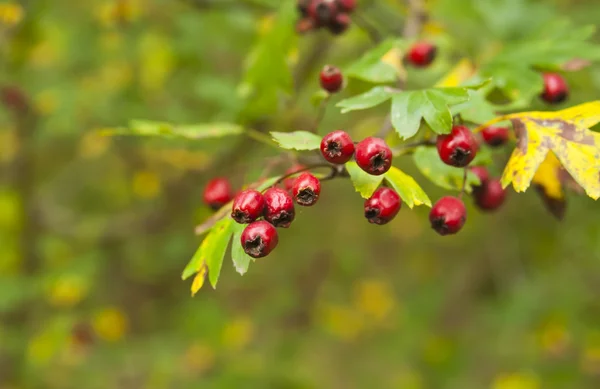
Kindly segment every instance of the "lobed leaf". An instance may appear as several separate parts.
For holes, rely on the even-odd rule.
[[[402,74],[400,69],[385,58],[387,53],[394,49],[398,42],[397,40],[391,39],[383,42],[373,49],[364,54],[360,59],[349,66],[344,73],[349,77],[360,79],[364,81],[375,83],[386,83],[395,82]]]
[[[277,132],[270,132],[273,138],[283,149],[308,150],[318,150],[322,139],[323,138],[311,132],[303,131],[298,131],[289,133]]]
[[[540,165],[532,180],[548,211],[560,221],[564,218],[566,207],[566,201],[561,178],[561,174],[562,168],[560,162],[556,157],[553,152],[549,152],[544,160]]]
[[[425,205],[431,207],[431,202],[428,196],[413,178],[394,166],[392,166],[388,172],[384,175],[386,180],[400,196],[406,205],[407,204],[411,209],[416,205]]]
[[[335,105],[341,109],[341,113],[346,113],[351,111],[368,109],[381,104],[391,98],[394,93],[394,90],[388,87],[378,86],[362,94],[346,99],[342,100]]]
[[[384,178],[384,175],[375,176],[367,173],[362,170],[354,161],[350,161],[345,165],[355,189],[361,196],[366,199],[370,197],[380,185]]]

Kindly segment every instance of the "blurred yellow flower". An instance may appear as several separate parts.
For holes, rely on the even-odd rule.
[[[537,389],[542,388],[538,377],[531,373],[512,373],[510,374],[504,374],[497,377],[494,381],[491,388],[494,389]]]
[[[0,3],[0,25],[11,27],[16,25],[22,21],[24,17],[24,10],[22,6],[14,2],[11,1]]]
[[[254,332],[254,327],[252,321],[247,317],[237,317],[227,323],[223,329],[222,334],[222,342],[224,347],[233,350],[239,350],[247,346],[252,339]]]
[[[92,324],[95,332],[100,339],[111,342],[120,341],[124,336],[128,329],[128,319],[122,311],[114,307],[109,307],[97,312],[94,316]]]
[[[84,299],[87,294],[89,287],[88,281],[79,275],[69,274],[58,277],[51,285],[47,297],[50,304],[59,307],[72,307]]]
[[[157,196],[160,192],[161,188],[161,184],[160,179],[154,172],[150,171],[140,171],[135,173],[132,184],[132,188],[135,195],[142,198],[153,198]]]
[[[367,279],[362,280],[355,284],[354,289],[354,305],[365,317],[367,323],[374,321],[381,322],[387,319],[393,310],[396,304],[394,298],[393,292],[388,284],[381,280]]]

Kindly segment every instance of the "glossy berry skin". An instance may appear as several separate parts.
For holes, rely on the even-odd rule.
[[[278,243],[278,235],[277,231],[273,225],[265,221],[255,221],[247,226],[242,232],[240,242],[246,254],[254,258],[258,258],[265,257],[275,249]]]
[[[476,187],[480,187],[484,185],[488,182],[489,178],[489,174],[488,169],[482,166],[474,166],[476,167],[471,167],[470,170],[480,179],[480,183],[481,184]]]
[[[502,187],[500,180],[496,179],[492,179],[487,181],[483,186],[474,189],[473,193],[473,197],[478,208],[487,211],[492,211],[497,209],[504,203],[506,196],[506,191]]]
[[[354,154],[355,150],[354,144],[350,136],[344,131],[338,130],[330,133],[323,137],[320,145],[320,149],[323,156],[328,162],[335,164],[343,164],[349,161]]]
[[[381,225],[387,224],[389,222],[397,215],[401,207],[401,200],[398,194],[392,189],[385,187],[381,187],[375,191],[371,197],[364,202],[364,215],[370,223]]]
[[[292,189],[292,195],[297,204],[304,206],[311,206],[315,204],[318,200],[320,195],[321,187],[320,181],[313,175],[307,172],[303,173],[296,179]]]
[[[219,177],[215,178],[208,182],[205,188],[203,196],[205,203],[214,210],[216,210],[220,208],[231,200],[233,196],[231,186],[229,182],[226,178]]]
[[[333,21],[338,13],[338,8],[336,2],[332,0],[313,0],[310,4],[308,8],[308,14],[315,22],[319,26],[326,26]]]
[[[494,147],[498,147],[504,145],[508,141],[509,137],[509,130],[507,127],[489,126],[484,129],[481,133],[484,141],[488,146]]]
[[[264,194],[265,204],[265,210],[264,215],[265,219],[276,227],[288,228],[294,219],[295,215],[294,203],[290,194],[286,191],[276,187],[268,189]]]
[[[457,197],[446,196],[437,201],[430,211],[429,218],[432,228],[439,234],[443,236],[455,234],[461,230],[466,220],[466,209],[464,203]]]
[[[236,195],[233,202],[231,217],[237,222],[241,224],[246,224],[254,221],[263,215],[265,205],[265,201],[262,193],[252,189],[248,189],[241,192]]]
[[[284,173],[284,175],[290,175],[294,173],[298,172],[306,168],[307,167],[301,164],[294,164],[294,165],[287,169]],[[291,191],[293,187],[296,177],[292,176],[293,177],[289,177],[284,180],[284,186],[286,190]]]
[[[337,13],[327,26],[330,32],[336,35],[341,34],[347,30],[350,25],[351,20],[348,14],[344,13]]]
[[[336,3],[339,10],[343,12],[350,13],[354,11],[356,7],[356,0],[335,0]]]
[[[372,137],[368,137],[356,145],[355,152],[355,158],[359,167],[366,172],[372,175],[381,175],[385,173],[390,169],[392,162],[392,151],[383,139]]]
[[[544,90],[540,97],[549,104],[558,104],[564,102],[567,98],[569,94],[569,89],[567,84],[564,78],[560,74],[556,73],[543,73],[544,85]]]
[[[325,90],[330,93],[334,93],[338,92],[342,88],[343,82],[343,76],[341,72],[337,67],[330,65],[326,65],[320,73],[320,81],[321,87]]]
[[[446,135],[439,135],[437,139],[437,147],[438,153],[442,161],[450,166],[459,167],[465,167],[474,159],[478,150],[478,144],[476,139],[470,130],[464,126],[457,125],[453,127],[451,133]]]
[[[437,47],[429,42],[418,42],[413,45],[410,49],[407,55],[407,59],[409,63],[416,67],[427,67],[433,62],[436,57],[437,53]]]

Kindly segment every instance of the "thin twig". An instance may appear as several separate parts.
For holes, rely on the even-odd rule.
[[[330,95],[327,96],[327,97],[322,100],[319,104],[317,114],[317,116],[311,132],[316,133],[317,133],[319,127],[326,113],[328,103],[330,99]]]
[[[404,144],[392,150],[393,156],[398,156],[402,155],[407,154],[414,151],[417,147],[424,146],[432,146],[436,144],[435,139],[425,139],[413,142]]]
[[[417,36],[421,33],[423,26],[428,20],[428,15],[426,11],[425,5],[423,0],[405,0],[406,4],[408,8],[408,15],[405,24],[403,34],[403,38],[413,38]]]
[[[286,179],[303,172],[313,170],[315,169],[328,167],[328,168],[332,169],[332,173],[329,174],[333,176],[334,177],[337,172],[337,170],[336,166],[326,163],[319,163],[285,174],[278,179],[271,187],[275,187]]]
[[[376,44],[380,43],[383,39],[381,34],[374,25],[373,25],[367,20],[359,14],[354,14],[353,19],[354,23],[366,33],[369,37],[372,42]]]
[[[466,191],[467,181],[468,168],[466,166],[463,171],[463,181],[460,193],[458,197],[460,198],[458,199],[462,199],[463,196]]]

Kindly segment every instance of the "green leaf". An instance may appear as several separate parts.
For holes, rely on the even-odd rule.
[[[182,138],[195,140],[213,138],[217,138],[226,136],[237,135],[244,133],[244,128],[236,124],[228,123],[213,123],[190,125],[174,125],[169,123],[143,120],[131,120],[127,128],[106,129],[101,131],[102,135],[112,136],[117,135],[149,136],[154,137],[177,138]]]
[[[389,170],[385,175],[385,179],[394,189],[398,193],[402,199],[411,209],[416,205],[426,205],[431,207],[431,201],[427,195],[414,179],[397,168],[393,166]]]
[[[463,120],[469,122],[479,124],[486,123],[496,117],[496,106],[488,101],[482,91],[469,90],[469,101],[456,105],[451,108],[452,115],[460,115]]]
[[[469,94],[467,88],[434,88],[430,89],[403,92],[397,94],[392,97],[392,102],[391,117],[393,126],[400,137],[406,139],[415,136],[423,119],[433,131],[439,134],[445,134],[451,132],[452,122],[452,115],[448,106],[466,102],[469,98]]]
[[[433,147],[418,147],[413,156],[415,164],[422,174],[435,184],[443,188],[451,190],[461,190],[463,182],[464,169],[450,166],[443,163],[438,156],[437,150]],[[472,191],[472,186],[480,184],[478,176],[468,170],[466,192]]]
[[[366,199],[370,197],[380,185],[384,178],[384,175],[375,176],[367,173],[362,170],[355,162],[351,161],[345,164],[347,170],[350,175],[351,179],[356,191],[359,192],[362,197]]]
[[[247,271],[248,268],[251,261],[254,262],[254,259],[245,253],[240,241],[241,239],[241,235],[246,226],[242,224],[234,223],[233,230],[234,230],[232,242],[231,254],[235,269],[240,275],[244,275]]]
[[[191,260],[184,270],[182,277],[184,280],[198,271],[204,263],[208,268],[208,276],[211,284],[215,289],[219,277],[225,252],[233,233],[233,226],[234,220],[227,216],[217,221],[203,241]]]
[[[319,106],[322,102],[330,97],[330,94],[326,91],[322,89],[320,89],[312,95],[310,99],[311,104],[315,107],[319,107]]]
[[[341,101],[336,104],[337,107],[341,108],[341,113],[346,113],[351,111],[368,109],[381,104],[391,98],[394,92],[391,88],[387,87],[378,86],[364,93]]]
[[[310,132],[304,131],[298,131],[289,133],[277,132],[270,132],[273,138],[283,149],[308,150],[315,150],[319,149],[322,137]]]
[[[349,77],[355,78],[374,83],[387,83],[396,81],[399,76],[398,70],[390,64],[383,61],[382,59],[393,47],[397,45],[398,41],[390,39],[385,41],[373,49],[363,55],[360,59],[349,66],[344,73]]]

